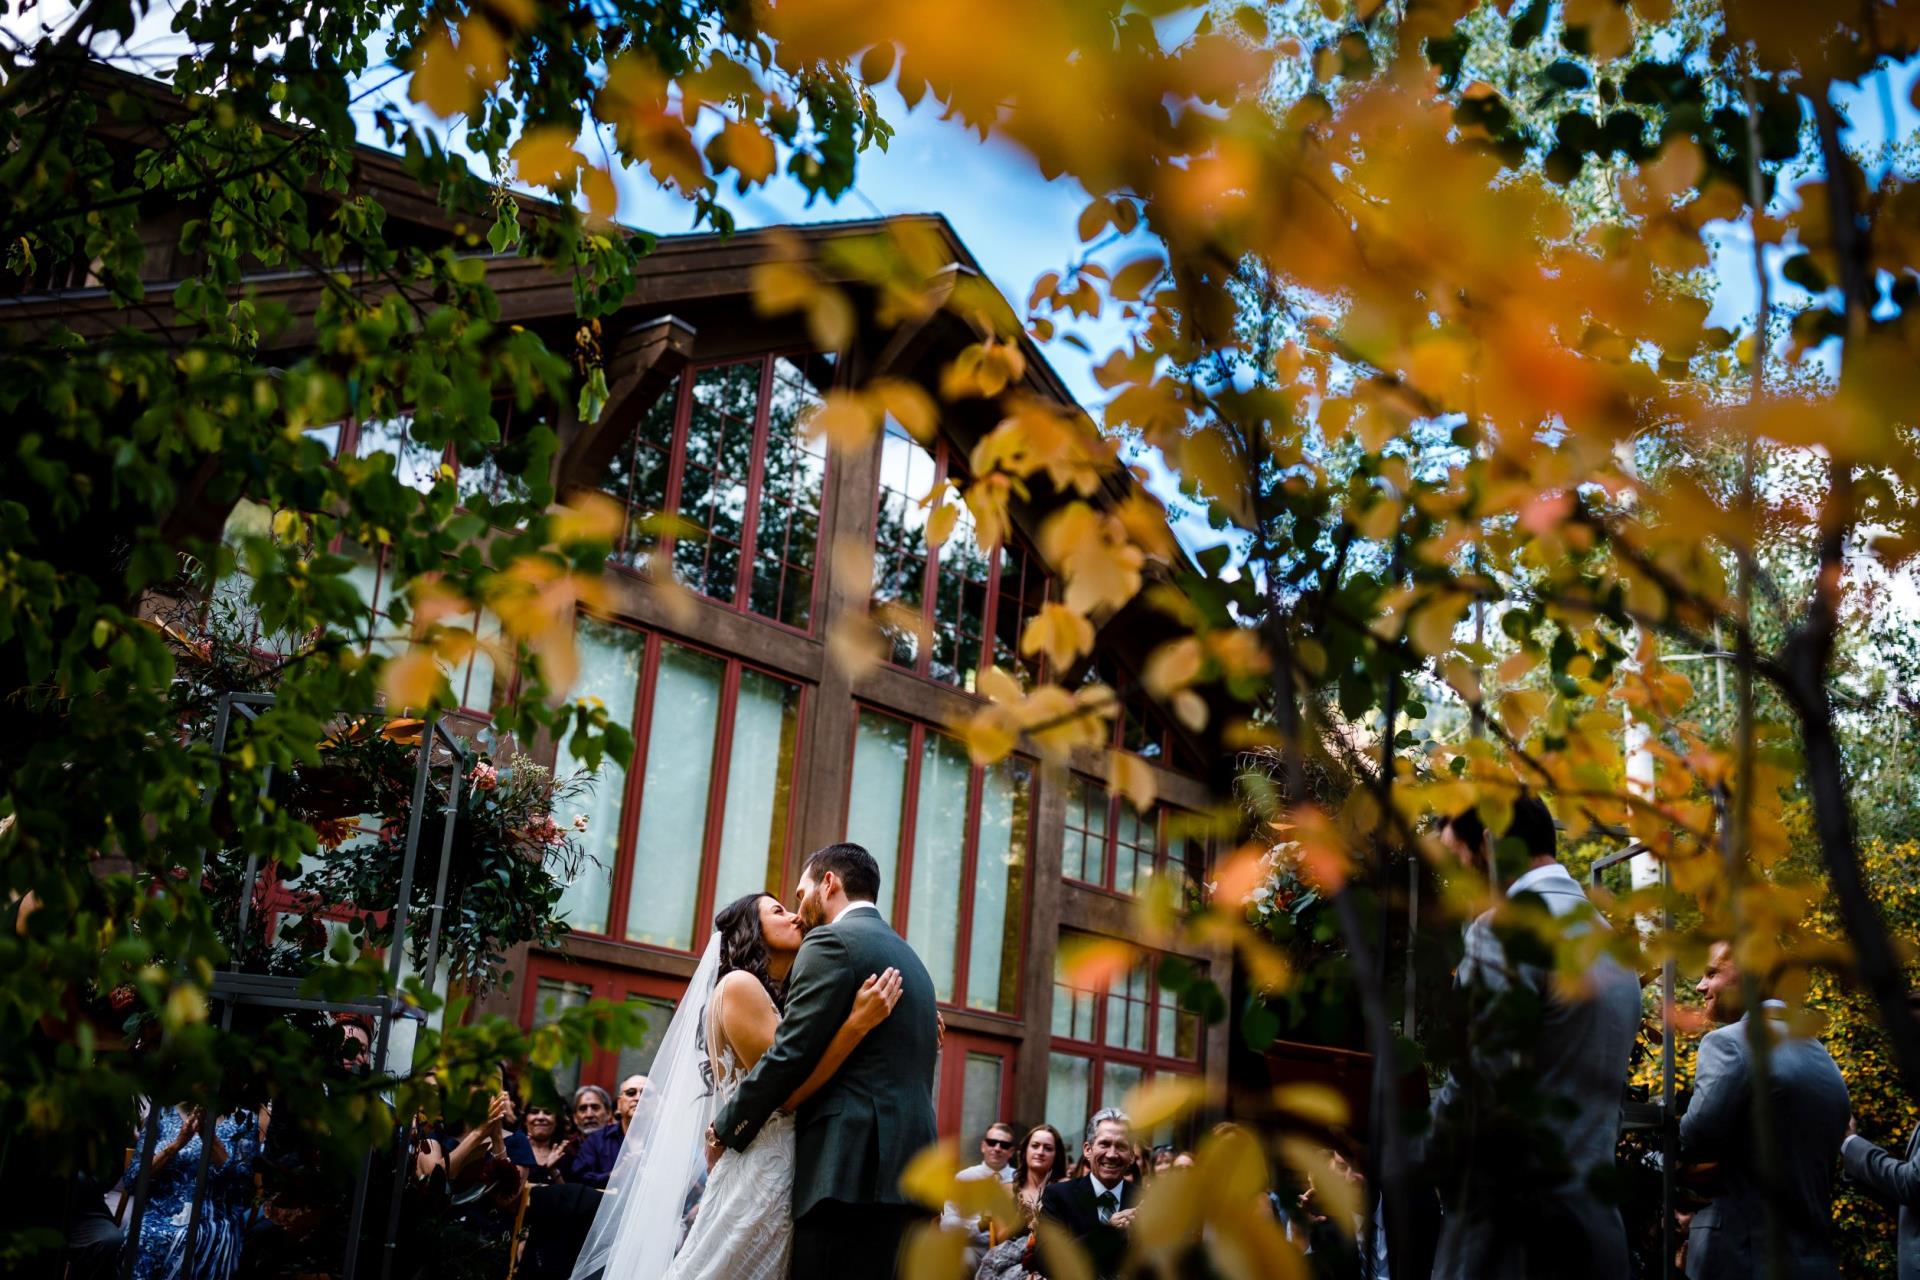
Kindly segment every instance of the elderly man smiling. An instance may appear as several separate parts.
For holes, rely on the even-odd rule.
[[[1049,1185],[1042,1195],[1035,1243],[1045,1234],[1057,1233],[1073,1239],[1084,1250],[1101,1280],[1117,1277],[1125,1261],[1128,1228],[1132,1225],[1138,1191],[1135,1183],[1126,1180],[1135,1159],[1131,1123],[1125,1112],[1109,1107],[1095,1113],[1088,1123],[1083,1151],[1089,1171],[1085,1176]],[[1046,1276],[1044,1252],[1036,1247],[1029,1265],[1037,1275]]]

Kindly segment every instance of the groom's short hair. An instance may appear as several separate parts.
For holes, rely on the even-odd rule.
[[[803,870],[817,881],[828,870],[836,875],[850,900],[876,902],[881,886],[881,877],[877,862],[865,848],[857,844],[842,842],[826,846],[810,855]]]

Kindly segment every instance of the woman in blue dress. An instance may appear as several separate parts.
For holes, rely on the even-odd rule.
[[[252,1166],[262,1147],[266,1116],[241,1109],[217,1120],[209,1134],[202,1110],[177,1107],[160,1112],[148,1203],[141,1226],[135,1275],[145,1280],[228,1280],[237,1275],[253,1204]],[[192,1264],[185,1255],[192,1202],[202,1160],[210,1160]],[[137,1155],[124,1184],[130,1196],[135,1190],[139,1171]]]

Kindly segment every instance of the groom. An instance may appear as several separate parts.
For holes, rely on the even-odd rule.
[[[714,1119],[712,1133],[723,1146],[744,1151],[775,1110],[810,1074],[848,1015],[864,979],[893,966],[903,978],[903,991],[891,1015],[865,1036],[832,1079],[798,1110],[793,1200],[792,1280],[884,1280],[892,1276],[904,1232],[925,1213],[907,1201],[899,1189],[900,1174],[916,1153],[937,1140],[931,1098],[937,1050],[937,1008],[931,980],[919,958],[882,918],[875,904],[881,886],[877,862],[859,845],[839,842],[809,856],[799,884],[796,910],[807,932],[788,979],[786,1009],[775,1039]]]

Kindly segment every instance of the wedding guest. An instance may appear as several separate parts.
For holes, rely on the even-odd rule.
[[[553,1108],[537,1104],[527,1108],[524,1135],[532,1160],[528,1166],[531,1178],[537,1182],[551,1182],[559,1176],[562,1164],[570,1155],[577,1139],[566,1132],[563,1119]]]
[[[1840,1150],[1846,1178],[1864,1188],[1891,1207],[1897,1208],[1896,1266],[1899,1280],[1920,1280],[1920,1128],[1916,1128],[1906,1142],[1903,1156],[1896,1156],[1859,1135],[1851,1118]],[[1907,1001],[1909,1015],[1920,1017],[1920,993],[1909,993]]]
[[[988,1127],[980,1145],[981,1162],[958,1172],[955,1182],[970,1182],[997,1179],[1004,1183],[1012,1182],[1016,1173],[1013,1163],[1016,1136],[1011,1126],[1004,1122],[996,1122]],[[964,1217],[956,1204],[949,1202],[945,1207],[941,1221],[942,1229],[965,1232],[967,1242],[962,1256],[968,1271],[976,1270],[982,1257],[992,1245],[989,1220],[983,1216],[971,1219]]]
[[[1125,1178],[1134,1159],[1131,1123],[1125,1113],[1112,1107],[1097,1111],[1089,1121],[1082,1153],[1089,1169],[1085,1176],[1049,1185],[1043,1193],[1027,1266],[1037,1275],[1046,1276],[1044,1251],[1037,1246],[1039,1237],[1056,1231],[1078,1243],[1086,1254],[1096,1276],[1108,1280],[1118,1276],[1125,1260],[1127,1233],[1135,1215],[1139,1188]]]
[[[1041,1198],[1047,1187],[1068,1178],[1067,1146],[1056,1128],[1042,1123],[1030,1130],[1020,1143],[1014,1185],[1015,1197],[1024,1218],[1023,1224],[1007,1238],[987,1251],[976,1270],[976,1280],[1023,1280],[1027,1274],[1026,1257],[1033,1223],[1039,1211]]]
[[[1548,1274],[1610,1280],[1626,1274],[1629,1260],[1625,1225],[1617,1205],[1597,1190],[1613,1172],[1622,1120],[1621,1100],[1642,1015],[1638,976],[1614,960],[1604,945],[1611,928],[1558,857],[1554,816],[1538,797],[1515,796],[1504,828],[1491,830],[1471,808],[1443,822],[1440,842],[1515,907],[1481,914],[1465,930],[1465,953],[1455,974],[1467,1044],[1432,1104],[1434,1176],[1447,1197],[1433,1273],[1440,1280],[1521,1280]],[[1551,945],[1523,949],[1505,923],[1527,911],[1551,917],[1557,937],[1585,940],[1591,957],[1580,971],[1556,971]],[[1410,1222],[1404,1238],[1412,1240],[1420,1228]]]
[[[615,1108],[614,1121],[587,1134],[564,1169],[566,1180],[604,1189],[615,1165],[629,1124],[648,1082],[645,1076],[636,1074],[622,1082]]]
[[[606,1090],[596,1085],[587,1084],[578,1088],[573,1095],[572,1118],[575,1127],[582,1136],[604,1126],[612,1120],[613,1108],[612,1101]]]
[[[152,1156],[148,1198],[140,1229],[134,1274],[144,1280],[224,1280],[237,1276],[251,1211],[252,1167],[265,1137],[265,1115],[242,1109],[209,1122],[201,1109],[182,1104],[159,1112],[157,1143]],[[194,1197],[202,1160],[209,1163],[191,1260],[185,1254]],[[137,1144],[134,1161],[125,1174],[130,1195],[140,1174],[140,1148]]]
[[[1703,1036],[1697,1050],[1694,1090],[1678,1127],[1682,1162],[1713,1162],[1712,1201],[1691,1216],[1684,1267],[1689,1280],[1720,1280],[1767,1273],[1770,1234],[1777,1229],[1788,1276],[1838,1276],[1832,1233],[1834,1166],[1851,1115],[1846,1081],[1819,1040],[1788,1034],[1782,1002],[1771,999],[1761,983],[1762,1010],[1745,1008],[1741,972],[1728,942],[1718,942],[1710,949],[1705,973],[1697,987],[1708,1016],[1720,1025]],[[1766,1077],[1775,1117],[1776,1191],[1770,1196],[1761,1178],[1752,1120],[1753,1063],[1751,1039],[1767,1037]]]
[[[1014,1185],[1016,1197],[1030,1221],[1038,1214],[1042,1195],[1047,1187],[1067,1179],[1069,1175],[1067,1146],[1060,1132],[1050,1124],[1043,1123],[1032,1128],[1022,1141],[1020,1161]]]

